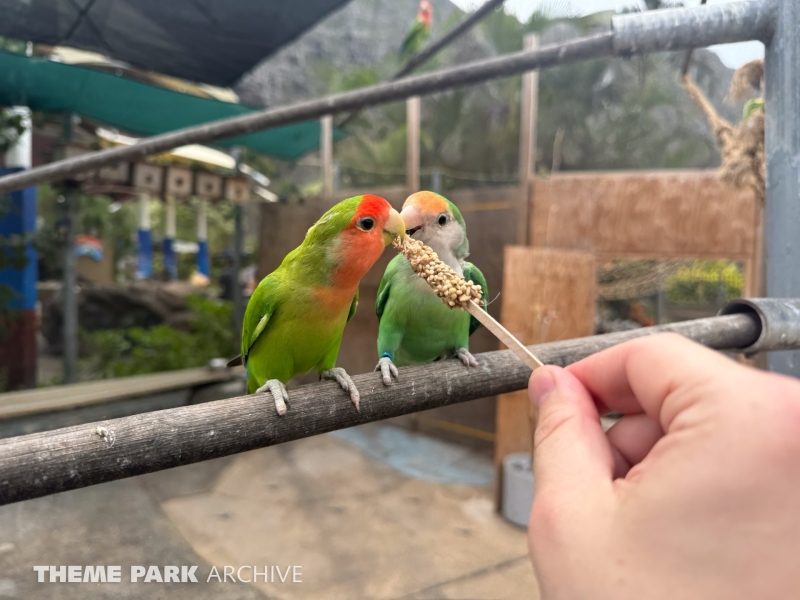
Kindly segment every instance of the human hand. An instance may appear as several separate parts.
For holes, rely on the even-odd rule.
[[[529,546],[543,598],[639,599],[800,598],[800,381],[751,369],[677,335],[663,334],[627,342],[594,355],[566,368],[546,367],[535,370],[529,384],[529,395],[540,411],[535,436],[534,469],[536,492],[529,525]],[[597,415],[611,410],[626,415],[604,435]]]

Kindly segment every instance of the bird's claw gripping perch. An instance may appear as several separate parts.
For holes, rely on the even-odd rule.
[[[343,368],[335,367],[336,368],[321,372],[321,378],[324,379],[335,380],[341,386],[343,390],[349,393],[350,397],[356,408],[360,413],[360,395],[353,381]]]
[[[399,373],[397,368],[393,362],[392,359],[387,356],[382,356],[379,361],[374,370],[381,372],[382,378],[384,385],[389,386],[393,384],[392,377],[399,380]]]
[[[267,381],[264,385],[257,389],[255,393],[263,393],[270,392],[274,400],[275,404],[276,412],[281,416],[287,412],[288,394],[286,387],[283,383],[276,379],[272,379]]]
[[[462,347],[456,351],[456,355],[466,367],[475,367],[479,366],[477,361],[475,357],[469,352],[467,348]]]

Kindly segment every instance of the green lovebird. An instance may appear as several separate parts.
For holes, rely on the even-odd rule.
[[[432,24],[433,10],[428,0],[421,0],[416,19],[407,33],[398,55],[403,62],[419,51],[427,40],[429,38]]]
[[[449,308],[439,299],[426,281],[415,274],[405,257],[399,254],[388,265],[379,287],[376,308],[379,324],[378,350],[379,360],[375,370],[380,370],[384,384],[389,385],[398,374],[396,366],[430,362],[451,357],[458,357],[467,367],[479,365],[468,349],[469,337],[481,324],[465,310]],[[486,281],[479,269],[465,260],[469,253],[469,246],[464,219],[456,206],[441,195],[422,190],[408,197],[400,214],[405,224],[407,234],[423,242],[435,251],[441,260],[466,279],[482,286],[484,304],[488,296]]]
[[[278,414],[285,414],[288,394],[284,384],[295,376],[315,370],[325,379],[335,379],[359,408],[359,394],[352,380],[344,369],[335,367],[345,325],[356,313],[359,282],[395,237],[403,238],[405,227],[399,214],[383,197],[364,195],[342,201],[326,212],[308,231],[302,244],[286,256],[279,267],[260,282],[250,299],[244,317],[242,336],[242,357],[246,368],[249,393],[269,391],[273,396]]]

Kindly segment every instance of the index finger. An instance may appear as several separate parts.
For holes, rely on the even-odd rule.
[[[675,416],[692,404],[711,398],[718,398],[720,389],[737,388],[736,382],[748,374],[748,369],[716,352],[676,334],[664,333],[637,339],[610,348],[588,357],[568,367],[569,371],[578,378],[598,402],[611,410],[629,414],[644,413],[661,424],[665,432]]]

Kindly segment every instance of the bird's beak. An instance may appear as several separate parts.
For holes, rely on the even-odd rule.
[[[394,239],[399,237],[402,240],[405,236],[405,225],[401,216],[396,210],[392,208],[383,230],[384,243],[387,245],[391,244]]]
[[[419,210],[414,206],[405,206],[400,214],[405,225],[406,233],[407,235],[412,236],[422,227],[423,219]]]

